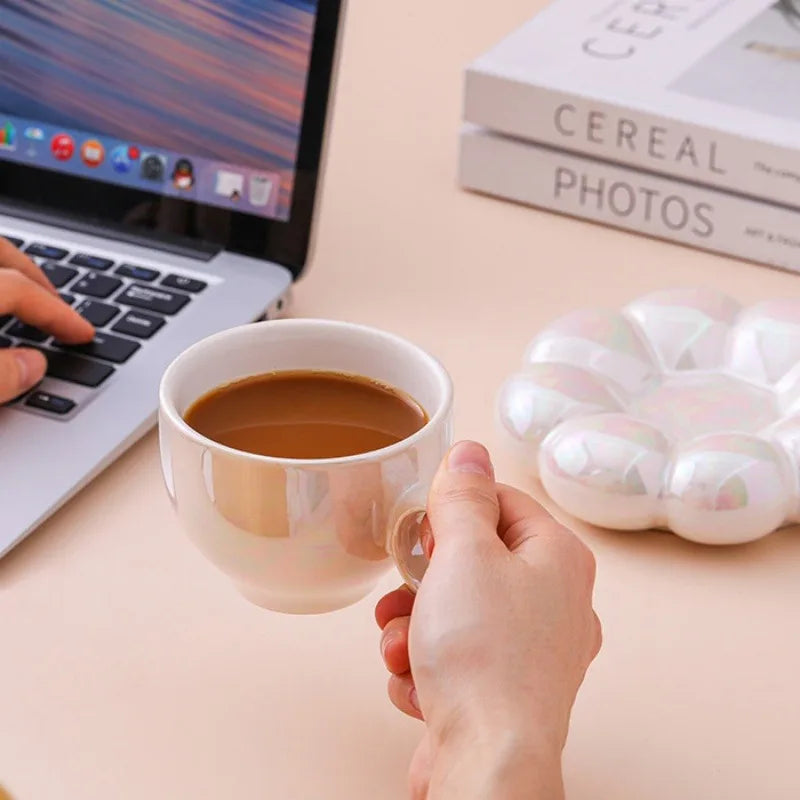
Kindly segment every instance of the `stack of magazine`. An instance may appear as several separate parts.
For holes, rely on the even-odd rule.
[[[461,133],[460,182],[466,188],[595,221],[800,272],[800,0],[555,0],[545,10],[467,68],[465,84],[465,124]]]

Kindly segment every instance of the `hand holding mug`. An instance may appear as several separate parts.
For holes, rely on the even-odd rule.
[[[403,587],[382,598],[375,612],[382,631],[381,650],[391,675],[388,692],[397,708],[426,722],[426,735],[415,757],[411,772],[413,798],[438,797],[558,798],[562,796],[560,757],[566,738],[571,708],[585,672],[601,646],[601,626],[591,607],[595,560],[578,538],[558,523],[527,494],[495,482],[488,454],[482,446],[467,441],[453,447],[434,479],[427,508],[434,546],[428,571],[416,597]]]

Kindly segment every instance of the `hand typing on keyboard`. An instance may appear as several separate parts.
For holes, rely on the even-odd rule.
[[[0,316],[13,315],[21,321],[56,337],[66,344],[80,344],[90,342],[95,334],[93,326],[59,297],[58,292],[39,267],[29,258],[14,247],[11,243],[0,237]],[[40,381],[44,376],[47,365],[45,357],[37,350],[20,347],[0,350],[0,403],[6,402],[25,392]]]

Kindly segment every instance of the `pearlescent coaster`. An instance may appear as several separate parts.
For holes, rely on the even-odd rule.
[[[702,288],[661,291],[638,299],[619,311],[594,310],[574,312],[548,326],[528,345],[522,370],[508,378],[498,396],[498,411],[502,426],[519,446],[550,496],[570,514],[593,524],[616,529],[666,528],[690,540],[712,544],[733,544],[755,540],[800,518],[800,299],[763,302],[745,309],[724,294]]]

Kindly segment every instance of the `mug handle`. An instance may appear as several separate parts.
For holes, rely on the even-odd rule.
[[[387,551],[394,561],[397,568],[409,589],[416,594],[429,563],[423,551],[420,536],[421,524],[426,512],[427,490],[420,486],[415,486],[404,494],[396,504],[390,516],[387,535]]]

